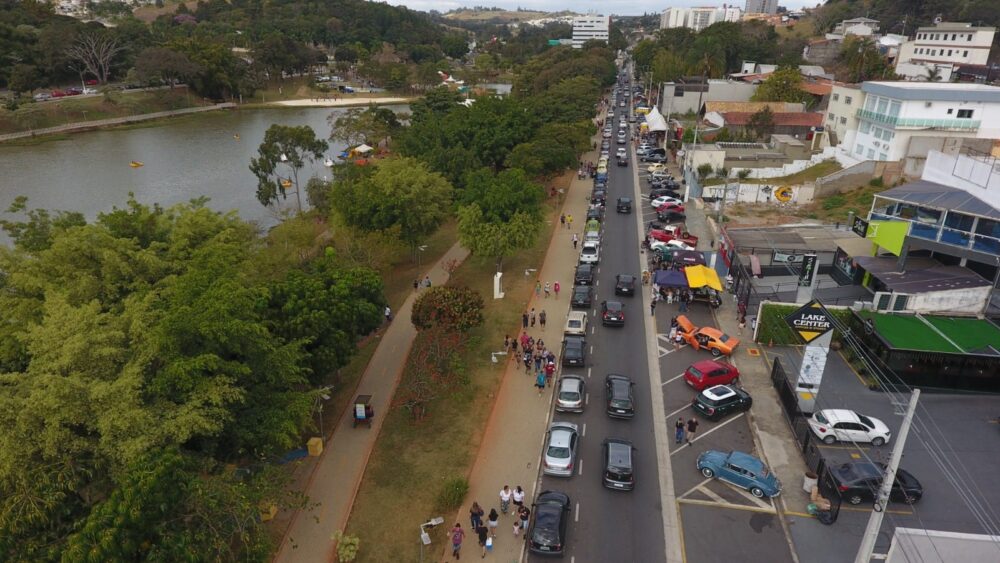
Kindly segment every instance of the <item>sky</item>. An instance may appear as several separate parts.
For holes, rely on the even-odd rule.
[[[509,9],[523,8],[551,12],[570,10],[580,13],[592,12],[604,14],[627,15],[640,15],[644,13],[658,13],[669,7],[707,6],[728,4],[743,8],[746,0],[670,0],[666,1],[648,0],[484,0],[387,0],[392,5],[404,5],[412,9],[424,11],[435,10],[443,12],[462,7],[493,6]],[[779,0],[779,5],[792,9],[818,5],[822,0]]]

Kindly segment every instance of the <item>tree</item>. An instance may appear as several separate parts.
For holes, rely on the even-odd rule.
[[[535,242],[542,224],[541,215],[522,212],[517,212],[506,222],[489,221],[478,203],[459,207],[458,214],[458,234],[460,242],[474,254],[482,256],[489,256],[495,258],[497,272],[502,271],[503,258],[512,254],[518,250],[531,247]]]
[[[465,187],[459,196],[462,204],[478,204],[484,211],[485,220],[493,222],[508,222],[518,213],[538,214],[544,197],[544,191],[541,186],[531,182],[523,170],[515,168],[503,171],[495,175],[489,169],[483,168],[469,173],[466,178]]]
[[[89,32],[80,35],[75,42],[67,48],[67,53],[70,57],[83,65],[87,71],[97,78],[102,84],[107,82],[113,65],[117,56],[125,50],[125,46],[120,44],[117,40],[108,33]]]
[[[939,66],[930,66],[926,68],[926,73],[925,80],[929,82],[940,82],[943,78],[942,72]]]
[[[849,82],[859,83],[868,80],[890,80],[894,78],[895,74],[887,59],[878,49],[877,45],[870,39],[856,36],[848,36],[844,41],[837,60],[845,69],[844,73]]]
[[[773,132],[775,127],[773,113],[768,106],[766,106],[750,116],[746,129],[752,135],[755,140],[765,140],[769,139]]]
[[[484,319],[482,311],[484,306],[483,297],[477,292],[467,287],[438,286],[421,293],[414,303],[411,315],[411,321],[417,330],[427,330],[435,327],[447,332],[467,333],[472,329],[482,325]]]
[[[294,186],[299,213],[302,209],[298,174],[307,162],[322,158],[329,145],[325,140],[318,139],[310,126],[285,126],[273,123],[266,132],[264,140],[258,148],[258,156],[251,159],[250,169],[258,179],[257,197],[262,205],[267,206],[287,197],[286,189]],[[279,172],[279,166],[287,167],[290,176],[282,177]]]
[[[373,146],[377,146],[384,140],[400,129],[401,125],[395,113],[391,109],[378,107],[373,104],[366,108],[353,108],[344,113],[333,113],[326,119],[331,126],[330,140],[343,142],[350,147],[356,146],[362,143],[367,143]]]
[[[165,47],[150,47],[143,50],[135,60],[135,69],[140,79],[144,82],[149,83],[157,81],[162,81],[168,83],[172,89],[180,81],[185,81],[198,74],[201,70],[200,66],[194,63],[184,54]]]
[[[704,182],[713,171],[712,165],[708,163],[705,163],[700,165],[696,168],[696,172],[700,182]]]
[[[653,82],[671,82],[679,80],[684,74],[686,70],[686,65],[683,59],[674,52],[662,49],[656,53],[652,63],[652,78]]]
[[[776,70],[762,83],[758,87],[752,98],[753,101],[766,102],[790,102],[795,103],[808,101],[809,97],[807,93],[801,90],[802,76],[798,68],[794,67],[784,67]]]
[[[17,95],[24,92],[30,92],[40,85],[38,69],[33,65],[18,63],[13,66],[8,79],[8,88]]]
[[[451,184],[441,175],[430,170],[424,163],[412,158],[394,158],[383,160],[374,165],[371,173],[365,174],[355,182],[340,177],[335,181],[334,192],[338,195],[334,200],[334,207],[348,224],[369,231],[376,231],[398,227],[402,240],[406,242],[415,256],[419,244],[442,224],[448,216],[453,190]]]

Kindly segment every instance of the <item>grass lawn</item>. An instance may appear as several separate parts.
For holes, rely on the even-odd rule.
[[[412,260],[408,252],[401,253],[400,258],[393,264],[392,275],[383,276],[386,297],[393,310],[397,310],[413,290],[412,283],[414,279],[423,277],[429,265],[435,263],[457,241],[457,224],[454,220],[446,223],[433,235],[425,243],[426,249],[420,253],[419,261]]]
[[[436,501],[444,482],[453,478],[466,478],[479,446],[484,425],[498,389],[505,363],[492,364],[489,353],[500,348],[505,333],[515,334],[520,322],[520,314],[533,289],[534,279],[519,274],[526,269],[540,267],[558,219],[555,202],[545,207],[549,221],[534,247],[505,260],[505,299],[492,300],[492,280],[494,261],[490,258],[471,257],[453,273],[451,284],[470,287],[481,293],[485,300],[485,324],[474,331],[462,363],[468,375],[469,383],[439,397],[429,404],[427,416],[416,424],[406,410],[396,407],[388,414],[368,464],[347,528],[347,534],[359,536],[361,541],[358,562],[417,561],[420,555],[416,532],[420,523],[445,513]],[[433,561],[444,542],[448,525],[432,530],[434,555],[426,554]],[[557,180],[568,187],[570,173]]]

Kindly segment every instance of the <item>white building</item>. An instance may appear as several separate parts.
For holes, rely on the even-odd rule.
[[[572,43],[574,48],[581,48],[584,43],[591,40],[598,40],[607,43],[609,39],[610,16],[589,14],[584,16],[575,16],[573,19]]]
[[[854,158],[859,160],[902,161],[906,175],[918,176],[922,173],[928,152],[932,150],[951,151],[966,146],[991,144],[991,140],[1000,139],[1000,88],[981,84],[918,82],[864,82],[861,87],[864,98],[863,106],[856,111],[858,125],[850,145],[841,145]]]
[[[836,24],[832,32],[825,35],[827,39],[843,39],[844,37],[852,35],[864,37],[870,37],[876,34],[879,29],[879,21],[863,17],[859,17],[842,21]]]
[[[834,83],[832,87],[826,115],[825,126],[830,133],[831,143],[837,145],[853,146],[854,133],[858,130],[857,110],[863,106],[863,94],[859,85]]]
[[[671,7],[661,12],[660,29],[664,29],[686,27],[698,32],[718,22],[739,22],[743,16],[740,8],[733,6],[724,5],[720,7]]]
[[[896,63],[896,73],[912,80],[925,80],[929,68],[945,69],[948,77],[955,65],[987,65],[992,44],[996,31],[995,27],[974,27],[968,23],[955,23],[943,22],[932,26],[918,28],[914,38],[900,45]],[[940,79],[944,81],[948,79],[943,74]]]
[[[747,0],[745,6],[745,12],[749,14],[777,14],[778,3],[777,0]]]

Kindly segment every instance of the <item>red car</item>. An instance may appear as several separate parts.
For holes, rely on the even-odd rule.
[[[648,234],[649,239],[665,242],[669,242],[672,240],[679,240],[692,247],[696,247],[699,238],[685,231],[681,231],[675,228],[673,229],[668,228],[663,230],[655,229],[651,229]]]
[[[95,86],[99,84],[98,80],[94,79],[89,79],[85,81],[85,85],[88,86]]]
[[[685,209],[684,205],[672,203],[666,203],[655,209],[658,213],[673,212],[680,213],[684,213]]]
[[[686,382],[693,388],[699,392],[707,388],[717,385],[728,385],[738,379],[740,374],[738,369],[734,366],[730,364],[711,360],[703,360],[693,364],[685,371],[684,376]]]
[[[66,92],[59,90],[53,90],[49,95],[53,98],[57,98],[64,97],[68,95]]]

